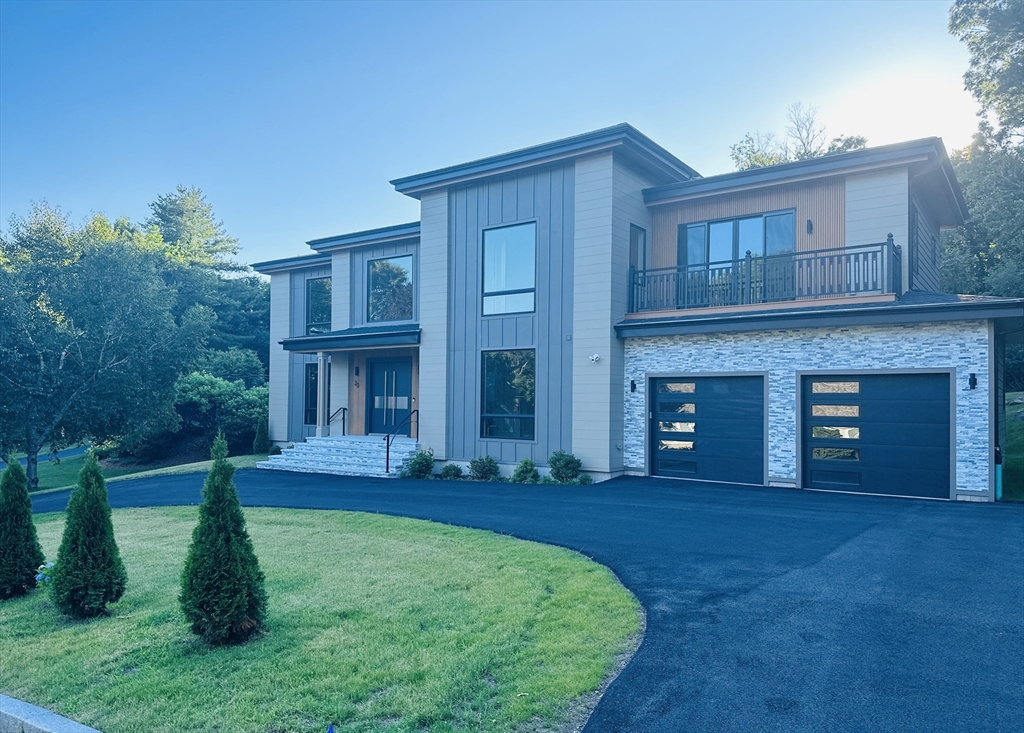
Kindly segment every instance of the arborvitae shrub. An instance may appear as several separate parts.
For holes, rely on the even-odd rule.
[[[410,478],[419,479],[426,479],[431,477],[433,473],[434,463],[433,452],[431,448],[427,450],[420,450],[410,459],[404,475]]]
[[[127,577],[114,536],[105,483],[96,457],[89,453],[79,475],[78,484],[71,494],[67,509],[65,526],[53,573],[52,591],[55,604],[62,613],[80,618],[97,616],[106,612],[106,605],[120,599],[125,589]]]
[[[255,436],[252,447],[254,454],[268,454],[270,450],[270,444],[268,432],[268,425],[266,416],[261,415],[257,423]]]
[[[582,464],[581,460],[577,458],[573,455],[562,450],[558,450],[550,456],[549,461],[550,472],[552,479],[559,483],[572,483],[577,481],[579,477]]]
[[[463,478],[463,468],[458,464],[451,463],[453,464],[447,464],[441,468],[440,475],[442,479],[451,480],[458,480]]]
[[[217,436],[210,454],[214,462],[203,488],[204,501],[199,510],[199,522],[195,528],[182,574],[180,604],[193,632],[214,645],[242,642],[260,630],[265,621],[267,603],[263,575],[245,527],[245,520],[232,479],[235,468],[227,461],[227,444],[223,436]]]
[[[500,477],[500,467],[494,458],[490,456],[484,456],[482,457],[473,459],[470,463],[470,473],[473,479],[483,481],[497,481]]]
[[[515,469],[510,479],[512,483],[538,483],[540,480],[540,475],[533,461],[529,459],[522,459]]]
[[[12,458],[0,481],[0,600],[22,595],[36,586],[35,578],[39,567],[44,561],[44,556],[40,547],[32,517],[31,501],[27,489],[27,477],[24,469],[17,459]]]

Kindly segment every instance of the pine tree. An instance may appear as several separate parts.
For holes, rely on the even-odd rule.
[[[253,454],[267,454],[270,450],[270,443],[268,433],[268,425],[266,415],[261,415],[258,421],[253,446]]]
[[[55,603],[62,613],[81,618],[97,616],[106,612],[106,605],[120,599],[125,589],[127,577],[114,536],[105,483],[95,455],[89,454],[79,475],[78,483],[69,500],[64,531],[53,573],[52,590]]]
[[[32,517],[32,509],[27,487],[27,476],[18,459],[11,458],[0,482],[0,600],[22,595],[36,586],[35,578],[39,567],[44,561],[44,556],[40,547]]]
[[[262,628],[266,613],[266,598],[263,575],[245,526],[245,520],[232,479],[234,468],[227,460],[227,443],[221,435],[214,442],[211,454],[214,462],[203,488],[204,501],[199,510],[199,521],[193,532],[192,540],[182,574],[180,602],[184,614],[194,633],[215,645],[244,641]]]

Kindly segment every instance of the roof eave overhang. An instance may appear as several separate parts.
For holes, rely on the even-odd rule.
[[[329,255],[314,254],[276,260],[260,262],[250,265],[254,270],[262,274],[273,274],[331,264],[331,259]]]
[[[745,332],[790,329],[855,326],[878,326],[950,321],[1019,319],[1024,318],[1024,299],[1002,303],[969,303],[861,308],[847,310],[837,309],[809,309],[805,312],[778,313],[774,312],[735,314],[687,319],[663,319],[622,321],[615,326],[617,335],[622,338]]]
[[[392,180],[392,184],[398,192],[417,198],[428,192],[460,185],[476,180],[504,175],[526,169],[555,164],[608,151],[625,153],[634,165],[667,182],[700,178],[698,173],[629,125],[619,125],[607,129],[442,169]]]
[[[959,203],[963,200],[944,149],[938,140],[925,140],[920,142],[895,148],[819,157],[812,160],[766,167],[738,173],[644,189],[644,201],[649,206],[659,206],[678,202],[830,177],[855,174],[883,168],[932,161],[944,161],[943,170]]]
[[[419,239],[420,233],[420,222],[415,222],[348,234],[309,240],[307,245],[319,253],[323,253],[383,244],[391,244],[403,241],[415,241]]]

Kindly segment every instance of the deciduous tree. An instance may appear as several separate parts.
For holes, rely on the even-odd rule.
[[[54,448],[91,438],[97,440],[151,434],[168,427],[177,419],[173,410],[175,377],[199,354],[213,317],[208,309],[190,307],[177,320],[171,312],[176,297],[161,278],[159,255],[149,250],[129,231],[114,232],[112,241],[101,220],[75,229],[58,210],[38,205],[28,219],[13,219],[9,235],[0,240],[0,387],[0,446],[23,448],[27,454],[27,471],[30,491],[37,486],[37,455],[44,444]]]

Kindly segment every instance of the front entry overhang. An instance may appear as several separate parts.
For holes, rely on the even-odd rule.
[[[417,323],[404,323],[402,324],[361,327],[285,339],[280,342],[286,351],[300,353],[327,351],[340,351],[371,348],[381,348],[419,345],[421,330]]]

